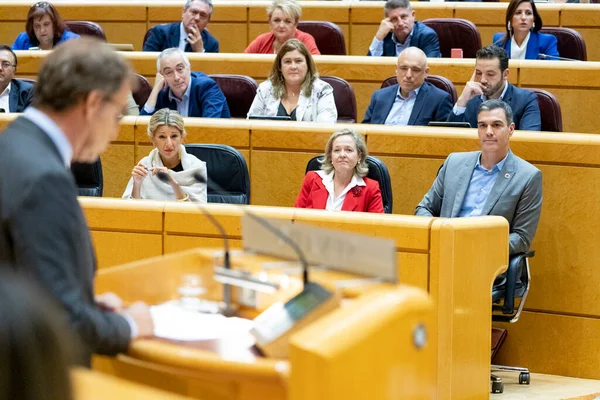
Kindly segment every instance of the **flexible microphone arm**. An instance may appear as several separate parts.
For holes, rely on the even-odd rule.
[[[286,234],[278,228],[272,225],[269,221],[262,217],[257,215],[246,209],[239,207],[243,209],[244,213],[250,217],[274,235],[285,242],[296,254],[302,264],[303,272],[303,284],[305,285],[309,282],[308,275],[308,269],[309,265],[303,252],[294,240],[293,240]],[[198,182],[207,184],[207,186],[211,186],[220,192],[228,192],[215,182],[208,182],[207,178],[198,173],[194,173],[194,177]]]
[[[226,270],[231,270],[229,241],[225,230],[222,225],[206,208],[202,203],[192,200],[209,220],[218,230],[224,242],[224,252],[223,265]],[[228,284],[223,284],[223,301],[225,304],[225,309],[223,312],[224,315],[228,316],[235,315],[231,305],[232,301],[231,286]],[[170,184],[170,177],[165,171],[160,171],[156,174],[159,180],[166,184]]]
[[[538,54],[538,55],[541,59],[548,60],[553,60],[570,61],[581,62],[581,60],[563,57],[558,56],[554,56],[541,53]]]

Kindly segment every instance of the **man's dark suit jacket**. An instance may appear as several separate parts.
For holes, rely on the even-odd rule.
[[[407,125],[427,126],[430,121],[446,121],[453,106],[450,95],[446,92],[434,86],[427,82],[424,82],[418,94]],[[386,119],[392,108],[400,85],[396,84],[376,91],[374,92],[362,123],[379,124],[384,124]]]
[[[216,82],[203,73],[199,72],[191,72],[190,83],[191,86],[188,113],[188,117],[223,118],[230,118],[230,113],[226,98]],[[158,94],[155,111],[163,108],[167,108],[177,111],[177,105],[175,101],[169,101],[169,87],[163,90]],[[139,115],[149,115],[143,107]]]
[[[168,48],[179,47],[180,37],[180,26],[181,22],[174,22],[176,23],[158,25],[152,28],[146,40],[143,45],[143,51],[155,51],[160,52]],[[210,53],[219,53],[219,43],[205,28],[201,33],[201,37],[203,41],[205,52]],[[191,44],[187,43],[185,48],[185,52],[192,52]]]
[[[415,20],[410,46],[413,47],[418,47],[425,53],[427,57],[439,58],[442,57],[439,44],[439,39],[437,34],[434,30],[423,24]],[[383,49],[383,56],[396,56],[396,47],[392,38],[393,32],[391,32],[384,38]],[[371,56],[370,50],[366,56]]]
[[[0,236],[0,261],[14,266],[21,272],[37,280],[65,309],[69,317],[70,326],[79,334],[85,346],[85,363],[89,363],[92,352],[102,354],[113,355],[127,350],[130,340],[130,326],[123,317],[115,313],[102,311],[96,304],[94,298],[95,255],[86,220],[77,199],[77,187],[71,172],[65,165],[57,148],[49,137],[32,122],[24,117],[19,117],[0,134]]]
[[[31,83],[27,82],[17,79],[11,79],[11,90],[9,96],[9,112],[14,113],[21,113],[31,104],[34,92],[34,87]]]
[[[541,131],[541,116],[536,94],[528,90],[518,88],[508,83],[508,87],[502,100],[510,106],[512,110],[515,129],[522,130]],[[458,116],[451,112],[447,121],[469,122],[472,127],[477,127],[477,114],[478,108],[482,101],[480,96],[476,96],[467,103],[465,112]]]

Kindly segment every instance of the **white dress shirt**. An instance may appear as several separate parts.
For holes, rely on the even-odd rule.
[[[0,95],[0,109],[4,109],[5,111],[3,112],[8,113],[10,112],[9,105],[9,100],[12,83],[10,81],[8,85]]]
[[[399,87],[393,105],[385,121],[385,125],[399,125],[404,126],[408,125],[408,122],[412,113],[417,96],[421,87],[418,88],[410,92],[407,98],[402,97],[400,85]]]
[[[328,174],[321,170],[317,171],[317,173],[322,179],[323,184],[327,190],[329,194],[326,205],[326,210],[333,211],[341,211],[346,195],[353,187],[358,186],[366,186],[366,184],[362,178],[354,174],[350,182],[342,192],[336,199],[333,179],[334,175],[334,171]]]

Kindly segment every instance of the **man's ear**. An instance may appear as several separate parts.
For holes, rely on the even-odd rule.
[[[104,102],[104,98],[105,94],[101,91],[96,89],[90,92],[86,98],[84,102],[85,106],[84,109],[86,116],[96,114]]]
[[[510,74],[510,70],[508,67],[503,73],[503,78],[504,80],[508,80],[509,72]]]
[[[509,126],[509,137],[512,137],[513,134],[515,129],[515,124],[513,121]]]

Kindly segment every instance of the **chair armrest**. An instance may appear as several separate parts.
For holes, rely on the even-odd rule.
[[[504,303],[502,309],[503,314],[512,314],[514,311],[514,305],[516,285],[518,280],[522,275],[522,267],[525,260],[535,255],[535,251],[528,251],[526,252],[512,255],[509,260],[509,265],[506,274],[506,286]]]

